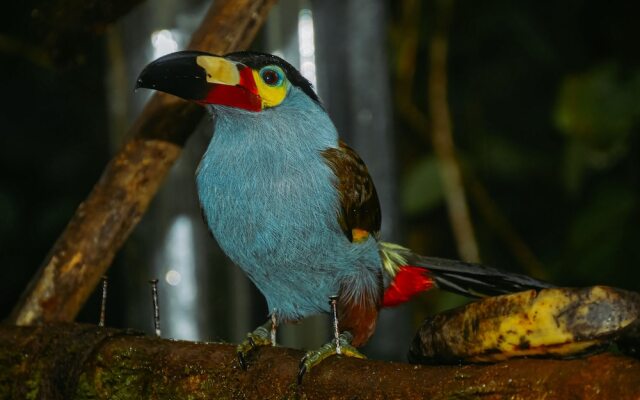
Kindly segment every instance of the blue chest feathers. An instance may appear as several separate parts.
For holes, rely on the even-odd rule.
[[[283,319],[293,320],[328,310],[328,296],[337,293],[341,279],[353,280],[363,274],[374,282],[381,266],[374,239],[356,245],[348,241],[338,225],[339,196],[334,186],[335,178],[321,154],[322,150],[339,145],[336,130],[324,111],[306,96],[293,89],[287,99],[278,107],[254,113],[224,107],[216,108],[215,133],[197,172],[198,193],[208,225],[223,251],[242,268],[266,297],[270,310]]]

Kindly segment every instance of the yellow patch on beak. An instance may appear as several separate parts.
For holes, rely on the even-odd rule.
[[[221,57],[209,56],[198,56],[196,59],[196,63],[205,70],[207,75],[206,78],[207,82],[215,84],[221,84],[233,86],[240,84],[240,75],[236,64]]]
[[[263,108],[274,107],[282,103],[286,96],[288,91],[289,85],[288,81],[284,80],[281,85],[272,86],[265,83],[260,75],[260,72],[253,70],[252,72],[258,91],[258,93],[262,100],[263,104]]]

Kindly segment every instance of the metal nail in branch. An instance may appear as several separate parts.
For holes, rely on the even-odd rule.
[[[160,323],[159,307],[158,296],[158,289],[157,287],[158,283],[158,279],[153,279],[148,282],[151,284],[152,288],[153,315],[154,321],[154,327],[155,335],[159,337],[161,336]]]
[[[332,316],[333,322],[334,332],[336,347],[336,353],[341,355],[342,351],[340,341],[339,332],[337,312],[337,305],[338,295],[332,295],[329,299],[329,303],[331,307],[332,311]]]
[[[101,327],[105,327],[106,311],[107,294],[108,284],[108,277],[106,276],[102,276],[101,281],[102,279],[102,286],[101,301],[100,314],[98,326]]]

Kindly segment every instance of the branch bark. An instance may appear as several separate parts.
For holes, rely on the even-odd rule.
[[[241,398],[245,399],[296,398],[319,399],[338,398],[367,398],[440,399],[444,398],[485,399],[517,398],[522,399],[635,399],[640,397],[640,361],[633,358],[604,354],[582,359],[567,360],[519,359],[488,365],[438,366],[420,366],[394,362],[385,362],[332,357],[307,374],[301,386],[296,385],[296,374],[302,352],[283,348],[260,348],[252,358],[248,370],[243,372],[238,366],[234,346],[227,344],[199,343],[165,340],[137,335],[131,332],[78,324],[58,324],[38,327],[0,326],[0,397],[15,399],[37,398],[58,399],[106,399]]]
[[[111,263],[116,253],[139,221],[169,170],[180,154],[183,145],[205,113],[201,107],[158,92],[151,99],[129,132],[129,139],[107,166],[101,177],[87,198],[79,207],[32,280],[9,318],[10,323],[26,325],[52,321],[72,321]],[[192,38],[189,48],[223,54],[248,47],[275,0],[216,0]]]

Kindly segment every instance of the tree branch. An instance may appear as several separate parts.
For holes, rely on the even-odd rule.
[[[64,67],[83,63],[89,50],[94,46],[98,37],[104,34],[109,24],[126,14],[144,0],[121,0],[99,1],[71,0],[36,0],[29,3],[30,14],[23,23],[28,24],[28,42],[17,40],[4,35],[0,35],[0,49],[7,50],[21,55],[26,59],[42,67]]]
[[[204,114],[203,108],[158,92],[151,99],[129,132],[129,139],[120,151],[110,162],[88,197],[79,207],[22,296],[9,318],[12,323],[26,325],[48,321],[72,321],[111,263],[116,253],[139,221],[169,170],[180,154],[183,145]],[[216,0],[192,38],[189,48],[223,54],[248,47],[275,0]]]
[[[165,340],[136,335],[126,331],[75,324],[58,324],[38,327],[0,326],[0,397],[15,399],[36,398],[59,399],[110,399],[239,398],[248,399],[293,398],[320,399],[335,398],[472,399],[476,398],[491,399],[509,398],[528,399],[637,399],[640,395],[640,361],[627,357],[604,354],[582,359],[564,360],[521,359],[488,365],[439,366],[420,366],[394,362],[385,362],[332,357],[308,373],[300,387],[296,385],[296,374],[302,352],[284,348],[260,348],[251,359],[248,371],[238,368],[234,345],[226,344],[197,343]]]
[[[438,21],[431,40],[429,54],[430,60],[429,87],[429,109],[432,122],[431,137],[435,153],[439,162],[447,206],[460,257],[465,261],[479,262],[480,258],[477,244],[466,199],[461,170],[456,154],[452,133],[451,119],[447,97],[447,74],[446,67],[447,63],[448,43],[447,34],[449,21],[453,6],[453,0],[436,0]]]

